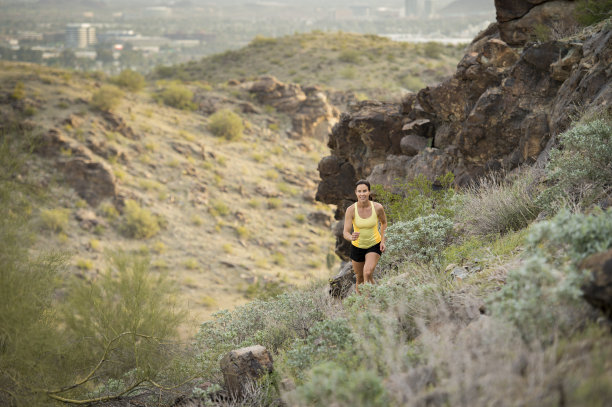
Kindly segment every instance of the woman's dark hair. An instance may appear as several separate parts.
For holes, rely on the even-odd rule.
[[[367,186],[369,192],[371,189],[370,182],[364,179],[360,179],[362,180],[357,181],[355,185],[355,189],[356,188],[360,185],[363,184]]]

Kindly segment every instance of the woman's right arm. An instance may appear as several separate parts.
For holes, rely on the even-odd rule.
[[[345,213],[344,225],[343,232],[343,238],[349,241],[353,241],[352,230],[352,225],[354,206],[352,205],[347,208],[347,209]]]

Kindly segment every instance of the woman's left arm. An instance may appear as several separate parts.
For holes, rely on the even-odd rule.
[[[381,252],[384,252],[386,248],[385,231],[387,227],[387,221],[385,212],[383,207],[381,204],[377,204],[376,207],[377,216],[380,223],[380,228],[381,242],[380,244]]]

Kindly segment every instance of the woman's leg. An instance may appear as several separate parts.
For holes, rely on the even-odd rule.
[[[360,294],[359,289],[359,285],[364,283],[364,266],[365,262],[357,262],[353,260],[352,263],[353,270],[356,276],[356,285],[355,287],[357,294]]]
[[[374,284],[373,274],[376,266],[380,258],[379,253],[371,252],[366,254],[364,263],[362,271],[363,280],[365,283],[369,283]]]

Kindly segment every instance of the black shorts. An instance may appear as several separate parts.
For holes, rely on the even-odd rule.
[[[380,247],[380,243],[375,244],[375,245],[365,249],[357,247],[351,244],[350,256],[351,260],[358,262],[365,262],[365,258],[366,254],[371,252],[378,253],[380,256],[382,253]]]

